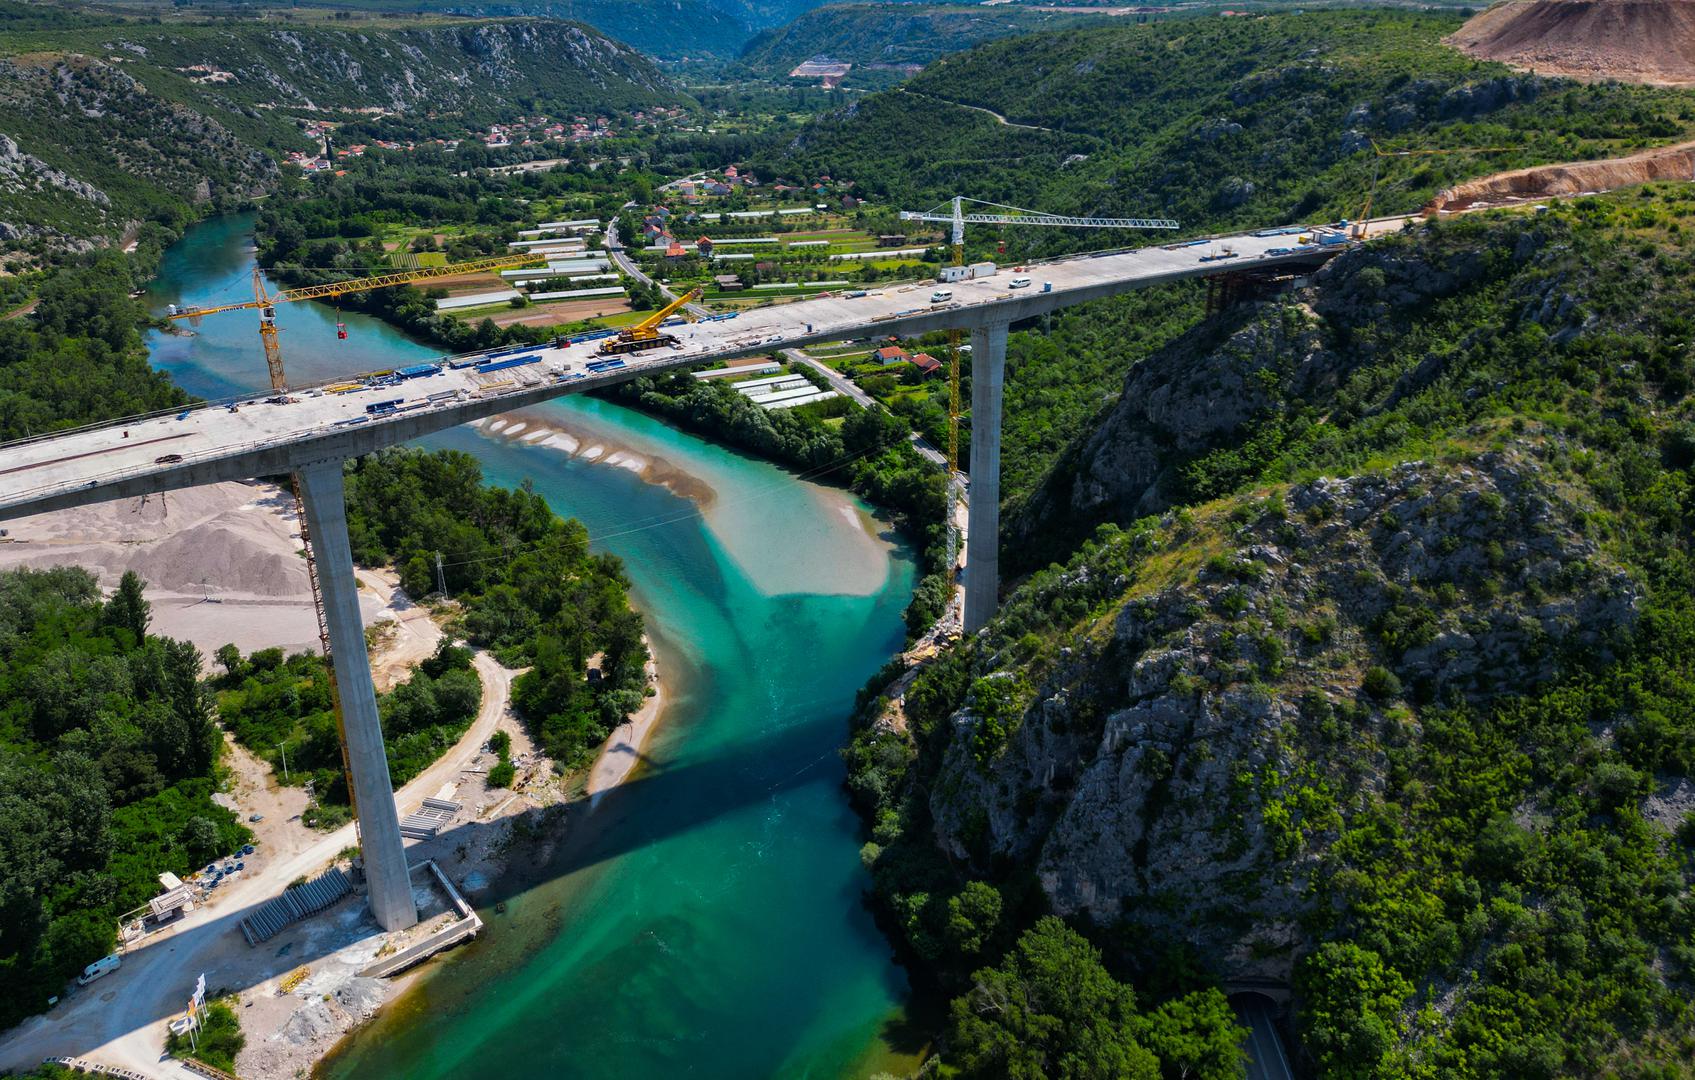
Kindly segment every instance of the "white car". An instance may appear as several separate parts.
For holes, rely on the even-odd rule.
[[[1032,280],[1028,277],[1014,277],[1008,284],[1008,289],[1019,289],[1028,287],[1032,284]]]

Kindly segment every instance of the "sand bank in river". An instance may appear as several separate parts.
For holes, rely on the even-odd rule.
[[[588,415],[565,420],[539,410],[520,410],[471,424],[484,437],[545,449],[580,461],[624,468],[691,501],[724,551],[763,594],[871,595],[883,587],[889,574],[889,551],[894,542],[892,526],[869,513],[851,491],[790,476],[750,490],[742,477],[727,474],[746,465],[734,450],[700,460],[687,473],[670,463],[653,440],[636,431],[613,431]],[[795,487],[805,490],[812,507],[796,514],[792,501],[780,521],[767,515],[766,487]],[[630,530],[667,526],[666,520],[645,519],[627,523]],[[722,488],[740,487],[746,492],[732,498],[723,498],[715,481],[723,469]],[[782,557],[798,547],[816,556],[808,561]],[[841,520],[854,527],[842,530]]]
[[[678,468],[660,456],[617,441],[604,433],[573,429],[552,418],[543,418],[531,412],[521,411],[488,418],[468,425],[487,437],[535,446],[588,462],[625,468],[649,483],[662,486],[702,508],[710,507],[718,498],[710,484]]]

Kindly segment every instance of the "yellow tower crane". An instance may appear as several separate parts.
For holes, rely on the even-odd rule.
[[[1370,141],[1374,153],[1372,176],[1363,208],[1354,226],[1353,234],[1356,239],[1364,238],[1366,227],[1374,200],[1382,162],[1384,158],[1404,157],[1435,156],[1459,153],[1497,153],[1515,151],[1523,148],[1498,146],[1479,147],[1384,149],[1374,140]]]
[[[261,269],[255,265],[253,272],[254,299],[225,305],[171,311],[166,317],[171,320],[193,320],[204,316],[232,311],[259,309],[260,331],[272,389],[281,392],[287,389],[275,322],[276,305],[295,301],[328,299],[352,293],[387,288],[440,277],[521,267],[542,260],[542,255],[527,255],[493,257],[434,267],[422,267],[377,275],[270,292]]]
[[[170,311],[166,318],[177,322],[225,312],[258,309],[259,327],[272,390],[283,393],[288,389],[275,323],[276,305],[295,301],[327,299],[347,294],[390,287],[458,274],[514,268],[540,261],[542,256],[532,254],[489,258],[435,267],[423,267],[378,275],[270,292],[260,267],[253,267],[254,300],[230,304]],[[357,798],[348,761],[342,708],[331,655],[331,643],[298,475],[290,478],[301,533],[322,651],[325,658],[333,708],[341,749],[344,779],[357,824]]]

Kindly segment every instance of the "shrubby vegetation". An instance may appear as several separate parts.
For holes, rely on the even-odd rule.
[[[193,1058],[231,1075],[235,1074],[235,1059],[245,1045],[246,1037],[241,1028],[240,1019],[234,1008],[239,999],[232,996],[209,1002],[202,1014],[202,1023],[192,1042],[187,1035],[180,1036],[173,1033],[167,1037],[166,1049],[169,1054],[181,1058]]]
[[[249,834],[229,811],[211,802],[219,743],[207,694],[199,681],[199,654],[192,645],[146,634],[150,612],[138,578],[127,574],[111,600],[102,601],[95,577],[77,568],[0,573],[0,978],[8,990],[0,996],[0,1027],[40,1010],[81,968],[112,950],[117,917],[159,892],[158,873],[184,874],[245,842]]]
[[[348,820],[350,807],[326,661],[320,654],[302,653],[285,658],[282,648],[262,649],[244,658],[232,644],[219,649],[217,659],[225,671],[211,680],[222,724],[244,747],[269,763],[276,775],[292,786],[310,786],[314,802],[303,817],[308,825],[329,828]],[[471,725],[481,705],[481,684],[472,666],[471,652],[444,639],[434,656],[424,661],[409,679],[378,698],[391,783],[398,789],[438,758]]]
[[[0,440],[20,438],[103,419],[166,409],[190,400],[165,375],[150,368],[138,328],[145,320],[144,310],[128,295],[135,286],[135,273],[126,258],[114,252],[106,252],[71,260],[69,264],[39,276],[33,316],[0,320]]]
[[[1102,628],[1134,601],[1197,576],[1264,574],[1232,546],[1279,526],[1285,487],[1321,476],[1371,475],[1406,460],[1455,469],[1492,450],[1519,454],[1576,506],[1580,534],[1630,577],[1640,605],[1626,642],[1557,659],[1548,682],[1487,678],[1461,694],[1397,675],[1407,651],[1431,640],[1434,611],[1487,611],[1504,590],[1535,599],[1535,583],[1483,550],[1464,589],[1412,581],[1379,619],[1223,606],[1217,616],[1235,621],[1238,652],[1214,658],[1190,689],[1208,701],[1225,687],[1296,700],[1302,721],[1275,736],[1281,792],[1262,822],[1290,872],[1310,874],[1317,915],[1302,928],[1312,944],[1296,962],[1302,1054],[1319,1077],[1681,1076],[1687,1070],[1695,964],[1690,820],[1677,803],[1695,771],[1695,602],[1689,535],[1695,527],[1695,359],[1685,313],[1695,296],[1695,199],[1681,188],[1649,187],[1614,197],[1583,199],[1544,216],[1474,218],[1423,227],[1370,249],[1326,279],[1324,343],[1342,377],[1306,397],[1290,395],[1185,467],[1177,511],[1158,521],[1108,523],[1065,564],[1034,573],[1012,596],[985,637],[951,650],[918,674],[903,702],[911,742],[886,728],[862,727],[847,754],[851,787],[873,822],[869,859],[882,917],[909,956],[946,987],[966,987],[976,933],[958,933],[955,918],[987,885],[1003,897],[994,940],[1007,943],[1043,906],[1027,872],[1011,865],[950,863],[934,846],[930,802],[963,705],[984,719],[971,732],[979,768],[994,766],[1033,699],[1059,692],[1082,723],[1124,705],[1121,661],[1095,655]],[[1181,943],[1096,928],[1111,968],[1170,994],[1204,983],[1219,958],[1188,954]],[[1373,659],[1343,672],[1319,664],[1340,634]],[[987,1039],[956,1023],[947,1059],[970,1067]],[[1230,327],[1282,319],[1276,306],[1225,315]],[[1382,268],[1424,284],[1429,293],[1391,291]],[[1201,334],[1184,347],[1214,347],[1220,338]]]
[[[591,554],[586,531],[578,521],[561,519],[531,489],[509,490],[484,484],[477,459],[463,453],[393,450],[356,460],[347,476],[349,528],[355,559],[369,565],[395,565],[409,594],[422,597],[435,591],[435,556],[440,555],[448,595],[462,607],[455,626],[472,643],[489,648],[507,665],[531,668],[513,684],[513,700],[542,749],[567,769],[583,764],[617,724],[640,706],[645,692],[647,654],[640,615],[629,607],[627,579],[616,556]],[[586,677],[589,659],[599,653],[601,678],[591,684]]]
[[[951,1002],[948,1058],[962,1077],[996,1080],[1009,1077],[1144,1080],[1178,1077],[1187,1080],[1231,1080],[1242,1075],[1242,1030],[1220,991],[1200,991],[1169,1001],[1150,1013],[1140,1012],[1135,991],[1114,979],[1101,962],[1099,950],[1057,918],[1046,917],[1025,933],[997,966],[974,972],[972,990]]]
[[[811,125],[798,140],[775,142],[753,162],[759,175],[853,179],[871,200],[904,208],[929,207],[957,193],[1060,213],[1177,218],[1189,232],[1360,215],[1373,172],[1372,138],[1392,148],[1511,146],[1513,152],[1384,158],[1374,212],[1409,212],[1455,180],[1523,165],[1600,156],[1685,135],[1695,126],[1695,96],[1687,91],[1549,80],[1469,58],[1439,43],[1463,21],[1456,15],[1389,11],[1334,11],[1240,19],[1180,19],[1140,26],[1123,23],[1041,34],[986,45],[939,60],[901,89],[860,99]],[[1034,228],[1004,232],[1016,258],[1123,243],[1147,244],[1147,234],[1109,235]],[[969,233],[970,258],[991,256],[996,237],[991,228]],[[979,106],[1036,129],[1005,126],[983,113],[948,107],[948,101]]]

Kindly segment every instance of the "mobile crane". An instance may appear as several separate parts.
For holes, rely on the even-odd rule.
[[[666,319],[701,297],[703,291],[698,286],[676,298],[662,308],[640,322],[621,329],[615,337],[607,339],[601,344],[598,351],[606,355],[627,354],[674,344],[678,341],[673,335],[661,333],[660,328]]]
[[[275,322],[277,304],[297,301],[332,298],[356,292],[390,287],[456,274],[514,268],[540,261],[542,257],[534,254],[488,258],[437,267],[422,267],[365,277],[271,292],[258,265],[253,270],[254,300],[202,308],[170,309],[166,318],[173,321],[196,320],[204,316],[239,310],[258,310],[260,332],[272,391],[286,396],[287,384]],[[331,654],[331,644],[299,478],[291,474],[291,486],[300,527],[321,648],[325,661],[342,758],[344,778],[357,829],[357,795],[348,761],[342,707]],[[345,336],[345,331],[338,322],[338,336]]]

